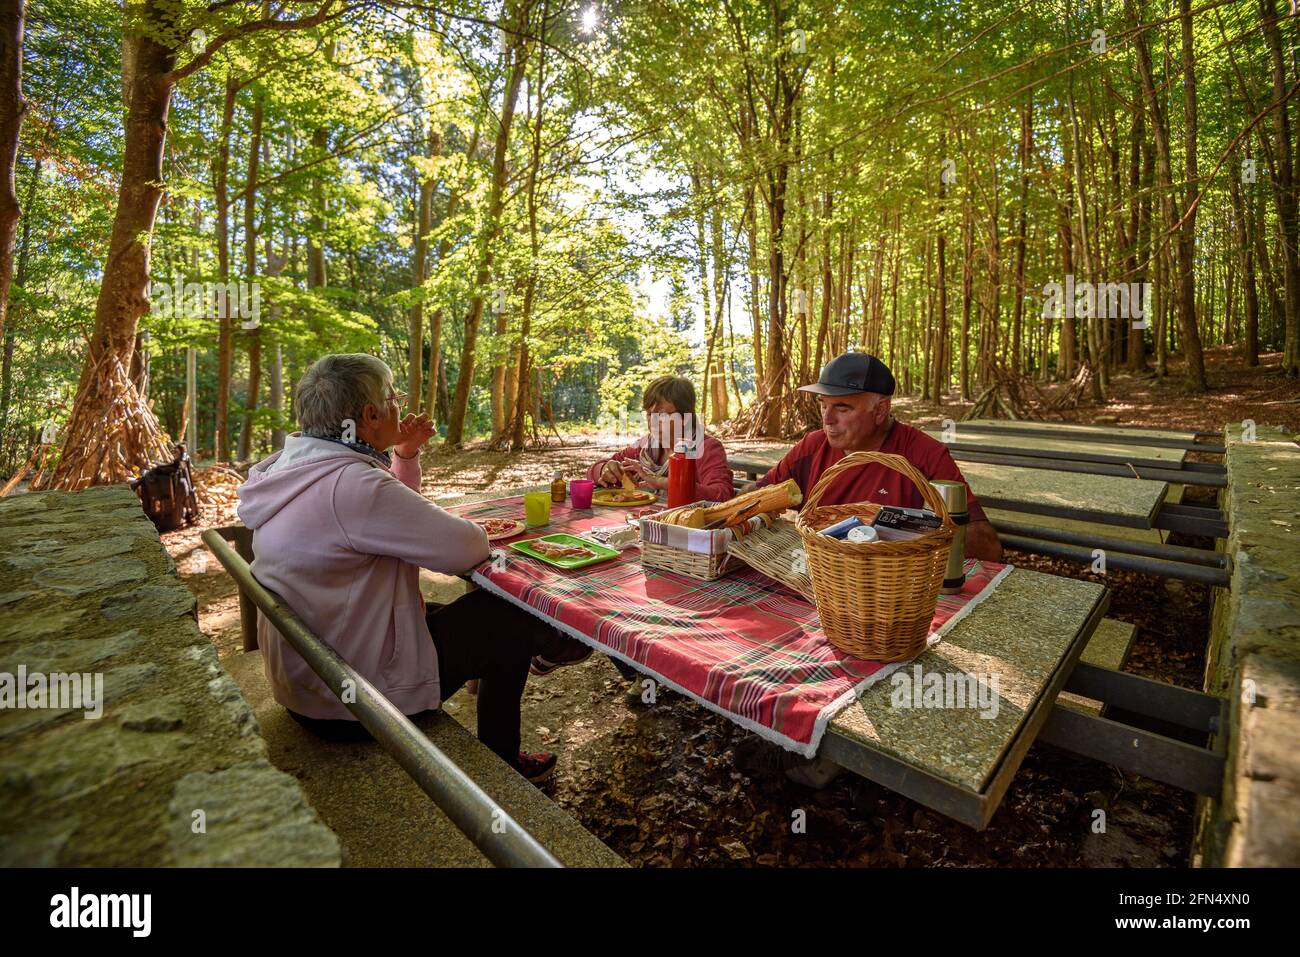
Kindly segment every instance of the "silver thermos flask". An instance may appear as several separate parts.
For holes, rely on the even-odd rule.
[[[966,526],[969,522],[969,514],[967,510],[967,488],[961,481],[935,480],[930,483],[938,492],[943,499],[956,528],[941,589],[941,594],[954,594],[960,591],[965,581],[964,567]]]

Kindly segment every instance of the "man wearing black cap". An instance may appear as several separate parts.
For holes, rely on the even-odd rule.
[[[817,395],[824,427],[805,436],[756,485],[763,486],[794,478],[806,497],[824,471],[853,451],[872,451],[902,455],[927,478],[960,481],[967,484],[970,522],[966,535],[966,556],[1000,562],[1003,549],[979,502],[944,445],[922,431],[893,418],[890,409],[896,382],[891,372],[879,358],[860,352],[847,352],[826,364],[817,383],[800,389]],[[824,505],[866,502],[914,508],[923,507],[921,496],[907,477],[880,464],[870,464],[837,477],[820,501]]]

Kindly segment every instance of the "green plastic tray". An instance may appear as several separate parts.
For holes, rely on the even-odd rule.
[[[544,563],[566,570],[574,570],[619,557],[619,551],[572,535],[559,533],[522,541],[510,543],[509,547],[521,553]],[[583,547],[596,553],[592,558],[552,558],[535,551],[530,544],[536,541],[545,541],[561,545]]]

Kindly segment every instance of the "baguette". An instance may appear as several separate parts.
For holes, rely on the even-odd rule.
[[[712,529],[730,527],[741,524],[756,515],[771,512],[777,512],[802,504],[802,494],[796,482],[792,479],[780,484],[756,489],[714,506],[686,508],[662,519],[665,523],[698,529]]]

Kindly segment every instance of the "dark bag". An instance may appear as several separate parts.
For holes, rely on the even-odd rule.
[[[198,521],[199,512],[189,458],[184,443],[177,443],[177,456],[173,462],[153,467],[144,472],[140,478],[132,480],[129,485],[141,499],[144,511],[160,533],[175,530]]]

